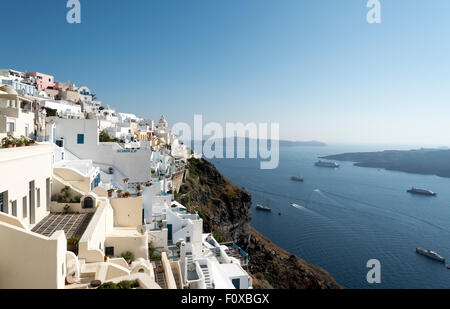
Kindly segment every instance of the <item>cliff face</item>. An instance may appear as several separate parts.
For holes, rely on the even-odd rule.
[[[204,231],[212,233],[219,242],[228,241],[234,241],[249,254],[249,264],[248,269],[253,279],[253,288],[340,288],[339,284],[325,271],[319,267],[306,262],[277,246],[264,236],[250,226],[251,214],[251,195],[236,186],[221,174],[209,161],[202,159],[190,159],[189,164],[189,175],[177,194],[176,199],[187,207],[189,211],[197,212],[202,218],[204,223]]]

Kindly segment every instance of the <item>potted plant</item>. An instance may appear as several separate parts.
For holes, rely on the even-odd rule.
[[[106,192],[108,192],[108,197],[112,197],[112,195],[114,191],[114,189],[110,189]]]
[[[130,191],[129,193],[128,191],[124,193],[124,197],[127,198],[130,196]]]
[[[124,178],[123,181],[124,183],[128,183],[129,179],[130,178]]]
[[[160,228],[164,227],[162,226],[164,225],[162,220],[158,221],[158,227]]]
[[[120,198],[122,197],[122,190],[120,189],[118,190],[117,191],[117,197]]]
[[[147,182],[145,185],[146,187],[150,187],[152,185],[151,182]]]
[[[142,186],[139,184],[137,187],[138,192],[139,191],[142,190]]]
[[[26,143],[26,146],[30,146],[35,145],[35,141],[32,139],[28,139]]]
[[[6,137],[2,139],[2,144],[4,148],[11,148],[15,146],[15,145],[14,141],[10,138],[8,137]]]
[[[15,137],[14,142],[16,146],[17,147],[21,147],[25,146],[25,142],[24,142],[23,138],[16,138]]]
[[[71,236],[67,241],[67,250],[72,252],[76,254],[78,254],[78,245],[80,238],[75,236]]]
[[[64,213],[68,213],[70,208],[70,205],[67,204],[63,207]]]
[[[134,259],[134,254],[132,252],[128,251],[124,252],[120,255],[127,261],[128,264],[132,264],[131,263]]]
[[[142,196],[142,192],[138,192],[137,195],[138,196]]]

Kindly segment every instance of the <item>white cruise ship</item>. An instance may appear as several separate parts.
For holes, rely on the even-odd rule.
[[[339,167],[339,164],[335,162],[328,161],[324,161],[320,160],[314,164],[317,166],[322,167],[328,167],[335,168]]]
[[[407,192],[414,194],[425,195],[431,196],[435,196],[436,194],[436,193],[432,191],[427,189],[423,189],[412,187],[412,188],[407,190]]]

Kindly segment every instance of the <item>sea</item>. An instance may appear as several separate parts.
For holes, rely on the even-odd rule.
[[[340,168],[318,167],[314,165],[320,156],[351,152],[418,149],[413,145],[329,145],[320,147],[312,146],[294,146],[280,147],[280,158],[278,168],[270,170],[261,170],[259,159],[211,159],[220,172],[236,184],[252,194],[252,226],[278,245],[308,262],[324,268],[345,288],[364,289],[450,289],[450,271],[444,264],[415,253],[416,247],[431,249],[450,259],[450,179],[429,175],[412,174],[375,168],[356,167],[352,162],[340,162]],[[369,283],[367,276],[373,266],[367,263],[374,258],[379,261],[380,283]],[[405,191],[412,186],[427,188],[438,193],[436,197],[413,195]],[[272,208],[272,213],[254,209],[257,202]],[[290,176],[304,176],[304,182],[291,181]]]

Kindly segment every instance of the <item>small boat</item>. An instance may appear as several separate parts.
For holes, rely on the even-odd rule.
[[[304,179],[301,175],[299,176],[291,176],[291,180],[301,182],[305,181],[304,180]]]
[[[412,188],[407,190],[408,193],[416,194],[420,195],[435,196],[436,196],[436,193],[432,191],[427,189],[423,189],[412,187]]]
[[[316,162],[315,165],[321,167],[326,167],[335,168],[339,167],[339,164],[335,162],[328,161],[324,161],[320,160]]]
[[[256,204],[256,209],[259,210],[267,211],[271,212],[272,210],[272,209],[266,206],[264,206],[260,204]]]
[[[429,250],[421,248],[416,248],[416,252],[419,254],[423,255],[429,258],[436,260],[440,262],[445,263],[445,258],[441,256],[437,253],[431,250]]]

